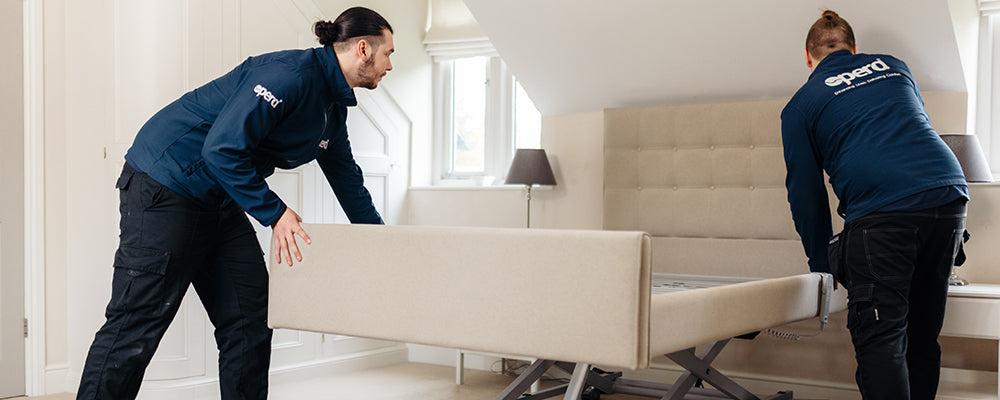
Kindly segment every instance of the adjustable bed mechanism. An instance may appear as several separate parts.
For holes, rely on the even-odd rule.
[[[792,391],[783,391],[770,396],[760,397],[753,394],[709,365],[731,339],[715,342],[702,356],[697,356],[693,348],[672,353],[665,355],[687,370],[672,385],[621,378],[622,373],[604,371],[585,363],[574,364],[549,360],[537,360],[498,396],[495,400],[540,400],[562,395],[567,399],[598,400],[601,394],[625,394],[669,400],[692,399],[714,399],[725,398],[743,400],[792,400]],[[533,383],[553,366],[573,375],[569,383],[528,394],[523,394]],[[695,387],[699,380],[711,384],[716,390]]]
[[[693,347],[664,355],[686,370],[671,384],[667,384],[622,378],[622,372],[607,372],[586,363],[572,363],[540,359],[535,361],[494,400],[538,400],[564,395],[564,399],[599,400],[601,394],[625,394],[669,400],[698,399],[775,400],[793,400],[793,391],[781,391],[769,396],[756,396],[710,365],[732,338],[713,342],[699,355]],[[653,274],[653,294],[738,283],[757,279],[666,274]],[[820,283],[817,315],[820,319],[820,333],[828,322],[834,292],[833,277],[828,274],[817,274],[821,278]],[[553,367],[572,374],[569,383],[528,394],[523,393]],[[742,339],[754,339],[760,331],[734,337]],[[715,390],[695,386],[702,382],[710,384]]]

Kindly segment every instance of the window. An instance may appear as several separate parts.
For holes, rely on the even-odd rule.
[[[451,174],[478,173],[485,171],[486,159],[485,145],[486,135],[486,100],[489,83],[486,66],[488,59],[484,57],[472,57],[453,60],[451,114],[451,129],[449,143],[452,155],[449,161]]]
[[[516,148],[540,148],[540,115],[525,91],[497,55],[453,58],[436,62],[435,114],[438,159],[434,183],[480,184],[502,183]]]
[[[980,12],[979,61],[977,82],[976,109],[976,131],[991,168],[995,173],[1000,171],[1000,1],[994,0],[980,0]]]
[[[433,184],[485,185],[502,183],[516,148],[540,148],[540,115],[525,91],[506,66],[462,0],[429,0],[428,5],[428,25],[424,41],[425,48],[434,61],[433,83],[434,111],[434,155],[432,159]]]

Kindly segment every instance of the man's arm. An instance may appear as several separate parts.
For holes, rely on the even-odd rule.
[[[827,246],[832,233],[831,217],[820,154],[810,139],[808,127],[804,118],[796,109],[787,108],[781,113],[782,125],[782,137],[787,174],[785,181],[792,215],[796,229],[800,236],[812,272],[830,272],[827,256]]]

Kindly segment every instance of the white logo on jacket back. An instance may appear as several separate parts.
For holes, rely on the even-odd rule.
[[[271,108],[276,108],[283,100],[279,99],[271,92],[266,88],[259,84],[255,86],[254,91],[257,97],[261,97],[273,107]]]
[[[827,86],[834,87],[843,84],[850,85],[853,80],[873,74],[873,70],[877,72],[886,71],[890,69],[888,65],[880,59],[876,59],[874,62],[851,71],[828,77],[825,81]]]

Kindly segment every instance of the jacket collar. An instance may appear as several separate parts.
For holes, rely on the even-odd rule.
[[[818,73],[820,73],[821,69],[826,69],[829,65],[834,63],[833,59],[843,56],[850,56],[853,54],[848,50],[839,50],[834,52],[830,53],[820,61],[810,74],[809,79],[811,79]],[[827,72],[821,72],[825,74]]]
[[[324,46],[319,48],[314,48],[314,53],[322,66],[324,72],[324,76],[335,102],[345,106],[356,106],[357,102],[354,91],[347,82],[332,46]]]

